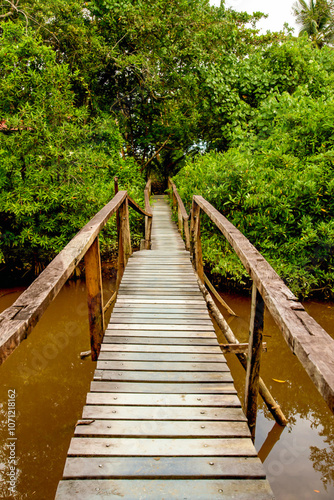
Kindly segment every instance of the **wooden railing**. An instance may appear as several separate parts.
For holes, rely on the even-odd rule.
[[[117,285],[119,285],[125,267],[132,250],[131,246],[128,205],[151,222],[146,224],[145,239],[146,248],[150,248],[152,212],[149,203],[149,190],[145,189],[145,211],[140,207],[128,196],[127,191],[118,191],[117,179],[115,179],[115,195],[110,202],[106,205],[89,221],[25,291],[21,294],[14,304],[0,314],[0,365],[29,334],[37,323],[49,305],[57,295],[83,257],[85,261],[86,283],[88,304],[92,359],[96,361],[99,351],[104,332],[104,313],[115,298],[115,293],[107,304],[103,307],[103,300],[100,253],[99,248],[99,233],[113,214],[117,213],[118,247],[118,262]]]
[[[334,340],[327,333],[313,318],[308,315],[303,306],[297,299],[270,265],[242,233],[208,202],[201,196],[194,195],[192,203],[190,230],[190,248],[194,266],[200,279],[204,284],[204,277],[200,231],[201,210],[205,213],[223,234],[238,256],[253,281],[252,299],[247,364],[245,406],[251,429],[255,427],[257,399],[259,389],[260,355],[261,351],[264,308],[266,306],[282,333],[292,352],[297,356],[332,412],[334,412]],[[171,182],[172,190],[178,203],[179,199],[175,185]]]
[[[182,237],[184,233],[185,243],[186,248],[189,252],[190,248],[190,244],[189,223],[189,217],[187,213],[181,198],[173,182],[169,177],[168,182],[168,187],[172,198],[173,208],[177,208],[178,214],[178,227]]]

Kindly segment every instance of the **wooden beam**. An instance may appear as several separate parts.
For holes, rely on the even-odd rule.
[[[144,190],[145,204],[145,210],[149,215],[145,217],[145,249],[149,250],[151,247],[151,243],[152,221],[152,210],[150,205],[151,185],[151,179],[149,179],[146,185]]]
[[[191,237],[193,248],[193,263],[199,277],[202,283],[204,283],[204,273],[202,257],[202,250],[200,232],[200,207],[194,200],[193,202],[191,218],[192,216],[192,225],[191,223],[192,231]]]
[[[117,297],[117,291],[115,291],[112,295],[108,301],[104,306],[103,308],[103,312],[105,313],[116,299]]]
[[[222,298],[216,290],[215,288],[209,280],[207,276],[205,275],[204,274],[204,279],[205,283],[212,293],[219,303],[228,311],[230,315],[237,316],[234,312],[229,306]]]
[[[121,191],[88,222],[37,278],[20,296],[15,303],[0,314],[0,362],[1,364],[30,333],[49,305],[59,292],[64,284],[106,223],[116,211],[127,196],[127,191]]]
[[[208,291],[198,277],[198,284],[207,304],[209,310],[228,342],[234,344],[238,344],[239,342],[232,331],[225,319],[214,302]],[[288,422],[280,407],[275,400],[266,386],[263,380],[260,377],[259,384],[259,390],[260,394],[277,423],[283,426],[286,426]],[[236,354],[236,355],[242,366],[246,369],[247,365],[247,361],[246,354]]]
[[[264,303],[262,298],[257,289],[256,285],[253,284],[251,308],[251,312],[249,338],[249,343],[247,359],[245,394],[245,406],[246,414],[253,441],[255,438],[255,432],[258,400],[259,388],[260,366],[262,340],[262,336],[264,319]]]
[[[85,255],[85,264],[86,284],[88,304],[88,310],[90,330],[90,336],[92,359],[93,361],[97,361],[100,350],[104,332],[103,296],[102,283],[101,267],[99,245],[98,235],[95,240]]]
[[[292,352],[296,355],[331,410],[334,413],[334,341],[320,325],[311,317],[307,314],[303,306],[297,299],[270,265],[244,235],[209,203],[202,196],[194,196],[194,203],[199,205],[202,209],[219,228],[233,248],[251,277],[264,300],[266,306],[282,333]]]
[[[148,212],[141,208],[132,198],[128,196],[128,205],[138,213],[146,216],[151,218],[152,216],[152,212]]]

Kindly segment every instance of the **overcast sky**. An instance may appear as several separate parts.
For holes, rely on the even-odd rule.
[[[278,31],[282,29],[285,22],[287,22],[290,26],[295,28],[294,34],[298,36],[299,29],[295,23],[295,19],[291,11],[295,0],[226,0],[225,3],[226,7],[231,7],[235,10],[240,11],[246,11],[250,13],[258,11],[269,14],[268,18],[263,20],[258,23],[258,27],[266,32],[268,29],[272,31]],[[209,0],[212,5],[220,5],[220,0]]]

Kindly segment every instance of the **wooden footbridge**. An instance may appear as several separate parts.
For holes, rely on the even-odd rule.
[[[170,189],[178,212],[179,232],[171,221],[170,208],[163,197],[155,197],[152,211],[149,202],[149,183],[145,191],[146,203],[144,211],[121,190],[78,234],[13,305],[0,315],[0,351],[2,362],[28,334],[83,256],[85,257],[92,358],[97,364],[81,420],[77,424],[70,445],[62,479],[59,483],[56,500],[72,499],[85,500],[121,498],[132,499],[272,499],[273,495],[253,443],[258,391],[265,400],[271,412],[281,424],[285,423],[284,416],[259,376],[264,304],[268,307],[291,348],[298,357],[332,410],[334,406],[334,342],[306,312],[265,260],[239,231],[200,196],[194,197],[190,230],[188,224],[188,216],[175,187],[171,182]],[[200,240],[200,210],[205,211],[228,239],[254,280],[249,345],[239,344],[205,290]],[[118,290],[109,325],[105,328],[104,313],[110,304],[103,305],[98,233],[115,212],[119,236]],[[246,369],[246,387],[245,416],[223,353],[228,351],[234,351]],[[132,254],[129,228],[128,205],[146,216],[143,250]],[[207,308],[207,303],[211,312],[231,345],[219,345]]]

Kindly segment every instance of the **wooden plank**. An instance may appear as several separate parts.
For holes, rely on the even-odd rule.
[[[112,200],[89,221],[36,279],[19,297],[14,304],[0,314],[0,364],[4,361],[22,341],[28,336],[51,302],[58,294],[62,287],[97,236],[102,228],[123,202],[127,195],[126,191],[120,191]]]
[[[120,406],[110,405],[106,406],[98,405],[86,405],[83,410],[83,419],[94,419],[141,420],[168,420],[172,421],[177,420],[200,421],[239,421],[248,422],[241,408],[218,408],[186,407],[164,406]]]
[[[181,394],[229,394],[237,393],[232,383],[225,382],[213,383],[182,383],[150,382],[125,382],[119,381],[115,382],[109,381],[93,381],[91,384],[91,392],[113,392],[150,393]]]
[[[168,332],[160,332],[160,336],[158,335],[154,337],[133,335],[134,336],[121,336],[105,335],[104,340],[105,343],[120,344],[131,344],[154,345],[197,345],[199,346],[204,345],[208,346],[209,345],[217,346],[217,341],[215,337],[209,338],[203,338],[195,337],[197,338],[183,337],[173,337],[167,336]],[[166,337],[161,337],[161,334],[166,334]],[[240,343],[237,347],[239,349],[240,347]]]
[[[153,419],[155,420],[95,420],[79,421],[86,424],[77,425],[74,433],[75,437],[116,437],[129,437],[146,438],[150,437],[165,438],[194,438],[198,437],[219,438],[233,438],[250,437],[250,433],[247,422],[226,422],[204,421],[200,422],[184,421],[171,421]]]
[[[132,296],[137,297],[143,295],[152,299],[157,298],[170,298],[176,295],[181,299],[185,299],[190,300],[192,297],[197,298],[201,297],[201,291],[182,291],[174,289],[158,290],[145,289],[141,290],[132,288],[128,290],[124,290],[124,289],[120,292],[122,296]]]
[[[166,362],[158,361],[160,362],[141,361],[107,361],[99,360],[97,363],[97,369],[112,370],[110,369],[118,370],[147,371],[145,370],[170,372],[177,371],[192,372],[196,371],[201,372],[218,372],[225,371],[230,372],[226,362],[210,363],[174,362]]]
[[[217,479],[207,480],[161,480],[157,479],[151,480],[142,480],[138,479],[126,480],[114,480],[60,481],[56,496],[56,500],[67,500],[70,498],[81,500],[119,499],[120,497],[125,500],[152,500],[163,499],[204,500],[230,500],[233,498],[240,500],[273,500],[274,498],[268,482],[264,480],[221,480]]]
[[[265,478],[261,461],[255,457],[216,457],[213,459],[205,457],[162,457],[158,459],[151,457],[87,457],[72,457],[67,459],[64,472],[64,479],[78,479],[101,478],[105,479],[114,478],[125,478],[129,477],[133,478],[150,477],[166,478],[184,477],[196,479],[197,478],[218,478],[263,479]]]
[[[137,296],[119,296],[116,303],[120,307],[128,307],[128,304],[153,304],[151,305],[157,304],[162,305],[160,304],[177,305],[185,305],[188,307],[197,307],[198,305],[202,306],[203,302],[202,298],[196,298],[184,299],[167,297],[165,298],[160,298],[156,297],[150,298],[144,295],[140,298]]]
[[[172,322],[170,323],[140,323],[142,324],[134,323],[111,323],[110,321],[108,328],[109,332],[114,328],[118,330],[143,330],[166,331],[170,330],[171,331],[180,330],[180,326],[182,325],[182,330],[187,331],[214,331],[212,323],[196,325],[197,324],[183,324],[183,323],[179,325]]]
[[[135,479],[129,480],[120,480],[92,480],[82,481],[78,480],[66,481],[62,481],[59,485],[56,496],[56,500],[61,500],[71,498],[83,500],[99,500],[102,498],[115,499],[121,497],[127,500],[150,500],[180,498],[180,493],[183,500],[205,500],[209,499],[229,500],[234,497],[240,500],[264,500],[275,499],[267,481],[258,479],[254,480],[223,479],[193,480],[164,480],[160,479],[146,480]]]
[[[74,437],[71,441],[68,453],[68,456],[121,456],[175,456],[175,450],[179,456],[258,456],[250,438],[188,438],[184,439],[180,438],[173,439],[155,438],[111,438],[107,437],[103,438]]]
[[[97,369],[94,374],[94,380],[113,381],[122,380],[120,381],[147,382],[174,382],[185,383],[189,382],[194,383],[202,382],[206,383],[219,382],[234,382],[230,373],[231,372],[165,372],[149,371],[149,370],[137,372],[128,370],[120,371],[113,370]]]
[[[175,338],[179,337],[192,339],[201,338],[215,339],[215,343],[217,344],[217,340],[216,336],[214,332],[206,331],[189,331],[177,330],[173,331],[169,330],[164,331],[160,330],[156,331],[152,330],[118,330],[106,330],[104,339],[106,343],[108,343],[111,335],[113,338],[120,337],[124,337],[126,334],[126,337],[151,337],[151,338],[155,337],[160,338],[163,336],[170,338]]]
[[[92,392],[87,394],[87,404],[110,405],[120,405],[126,407],[131,405],[161,406],[180,406],[191,407],[195,406],[207,408],[210,407],[219,407],[223,408],[230,407],[240,407],[240,401],[236,394],[197,394],[195,395],[187,393],[182,394],[140,393],[124,393]]]
[[[138,352],[121,352],[113,351],[107,352],[102,351],[99,356],[99,360],[134,361],[142,361],[149,362],[147,361],[166,362],[188,362],[205,363],[209,362],[216,363],[227,362],[221,353],[215,354],[207,354],[199,353],[201,354],[178,353],[156,353],[148,352],[144,353]]]
[[[144,324],[149,324],[150,329],[154,325],[173,325],[174,327],[178,325],[187,326],[194,326],[194,330],[199,330],[203,327],[207,327],[208,330],[213,330],[213,326],[211,321],[209,317],[206,319],[193,319],[188,317],[184,318],[178,317],[171,318],[161,317],[157,317],[153,314],[149,315],[145,315],[145,317],[141,317],[134,315],[129,314],[129,315],[123,314],[125,315],[118,315],[112,316],[109,322],[109,330],[114,325],[131,325],[132,329],[135,324],[139,328]]]
[[[146,352],[177,353],[193,353],[214,354],[221,353],[221,350],[219,346],[179,346],[159,345],[161,346],[153,345],[132,345],[110,344],[102,344],[101,351],[133,352]]]
[[[158,304],[145,305],[135,304],[131,305],[127,304],[127,306],[117,304],[113,310],[113,315],[114,315],[120,312],[125,313],[125,307],[127,313],[132,314],[130,313],[143,314],[147,313],[160,314],[166,314],[170,315],[179,314],[195,317],[199,315],[207,315],[208,313],[207,309],[199,305],[195,307],[184,307],[183,305],[165,304],[164,305]]]

